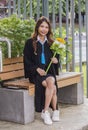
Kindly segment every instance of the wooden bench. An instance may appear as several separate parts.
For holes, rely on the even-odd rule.
[[[4,71],[0,72],[0,78],[3,83],[4,88],[5,87],[10,87],[8,88],[13,87],[13,88],[15,87],[27,89],[29,90],[29,94],[32,95],[34,94],[35,89],[35,85],[29,82],[29,80],[24,78],[24,70],[23,61],[23,57],[18,57],[14,58],[8,58],[3,61],[3,70]],[[61,88],[73,85],[73,84],[77,84],[81,82],[82,86],[83,85],[81,81],[82,80],[81,78],[83,77],[82,73],[78,72],[63,72],[56,76],[57,80],[58,88]]]
[[[24,78],[24,70],[23,61],[23,57],[19,57],[17,58],[10,58],[3,60],[3,70],[1,73],[0,71],[1,86],[3,82],[3,85],[0,91],[4,91],[2,90],[5,89],[5,91],[11,91],[12,93],[12,88],[13,90],[13,95],[17,91],[17,87],[19,91],[22,90],[22,92],[28,92],[28,94],[30,97],[30,98],[34,96],[35,86],[35,85],[29,82],[29,80]],[[58,87],[59,89],[58,96],[58,100],[59,102],[75,104],[80,104],[84,102],[83,89],[83,77],[82,73],[78,72],[63,72],[65,73],[60,73],[60,74],[56,76],[57,80]],[[30,121],[18,121],[18,117],[16,121],[24,124],[28,122]],[[33,99],[32,99],[31,103],[34,104]],[[2,102],[2,98],[0,103],[1,104]],[[0,117],[1,120],[3,118],[1,117]],[[32,116],[32,120],[30,122],[34,119],[33,118]],[[13,118],[9,119],[11,121],[12,119]],[[7,117],[5,117],[6,119],[7,121]],[[14,98],[13,101],[11,102],[14,102]],[[9,89],[9,90],[7,89],[8,87]],[[4,97],[6,95],[5,93]],[[25,118],[27,116],[26,114]],[[15,91],[14,89],[15,87]],[[2,92],[0,93],[2,94]],[[27,111],[26,109],[25,111]],[[31,114],[33,115],[33,113]],[[11,87],[11,90],[10,89]],[[6,98],[5,99],[6,101]],[[3,107],[3,104],[2,105]],[[0,113],[1,114],[2,112]]]

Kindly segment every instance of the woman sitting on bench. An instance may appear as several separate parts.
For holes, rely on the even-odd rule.
[[[33,38],[28,39],[26,42],[24,49],[24,65],[25,77],[28,78],[29,78],[30,82],[34,83],[35,85],[35,110],[38,112],[42,112],[41,115],[41,117],[44,121],[44,123],[49,125],[52,124],[52,121],[59,121],[59,112],[57,104],[57,87],[56,78],[56,74],[58,74],[58,58],[52,58],[53,54],[50,48],[50,47],[54,41],[52,38],[52,33],[50,23],[48,19],[46,17],[42,16],[37,22],[35,27],[35,31],[32,37]],[[52,60],[52,64],[48,72],[49,73],[46,73],[46,69],[48,65],[51,60]],[[52,119],[49,112],[49,110],[48,112],[49,106],[52,108]]]

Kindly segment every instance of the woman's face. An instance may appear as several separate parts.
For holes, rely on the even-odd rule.
[[[45,37],[47,34],[49,30],[49,27],[47,23],[45,22],[41,22],[43,23],[39,26],[38,31],[39,35],[43,37]]]

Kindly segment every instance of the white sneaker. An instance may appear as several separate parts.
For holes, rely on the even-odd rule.
[[[59,121],[59,110],[54,110],[52,116],[52,120],[55,121]]]
[[[44,121],[45,124],[50,125],[52,124],[52,119],[51,121],[50,113],[47,111],[43,112],[42,110],[41,117]]]

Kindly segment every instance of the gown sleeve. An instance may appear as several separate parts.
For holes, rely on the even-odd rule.
[[[24,64],[24,68],[25,78],[28,78],[33,79],[34,75],[35,76],[37,72],[36,70],[38,66],[37,66],[33,60],[34,52],[32,44],[32,41],[33,43],[32,39],[30,39],[26,41],[24,48],[23,54],[24,56],[23,55],[24,59],[23,57]]]

